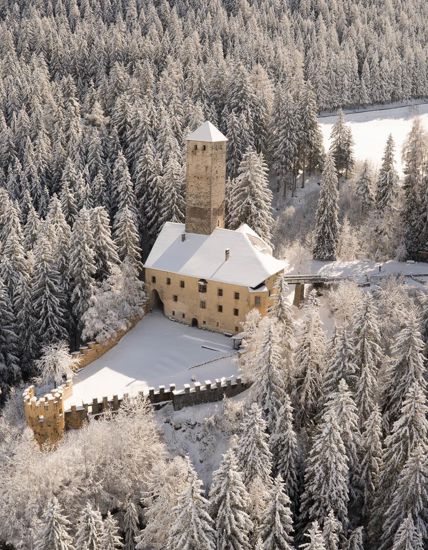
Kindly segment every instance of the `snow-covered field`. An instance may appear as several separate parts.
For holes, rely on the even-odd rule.
[[[355,145],[354,151],[357,161],[369,160],[375,168],[379,168],[388,135],[392,134],[396,147],[396,157],[397,169],[402,173],[401,151],[406,138],[411,128],[414,119],[418,116],[424,126],[428,131],[428,104],[401,106],[389,109],[383,107],[376,111],[345,113],[346,120],[351,127]],[[332,127],[337,117],[336,116],[323,117],[319,119],[324,138],[325,147],[329,148],[329,139]]]
[[[89,403],[95,398],[111,397],[115,395],[121,396],[125,393],[132,395],[150,388],[173,383],[179,388],[186,383],[191,383],[192,378],[201,381],[232,377],[237,374],[237,359],[233,351],[231,339],[223,335],[191,327],[169,320],[158,310],[147,315],[128,333],[120,341],[113,349],[77,373],[74,378],[73,394],[65,403],[66,410],[73,404]],[[200,364],[213,360],[204,366]]]

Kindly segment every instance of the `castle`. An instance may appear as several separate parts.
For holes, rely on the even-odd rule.
[[[190,325],[230,334],[238,333],[247,314],[252,308],[257,308],[262,315],[266,314],[275,281],[285,268],[286,263],[273,257],[271,248],[246,223],[235,230],[224,229],[225,209],[226,154],[227,138],[208,121],[187,136],[186,197],[186,215],[185,224],[168,222],[163,227],[144,265],[146,290],[152,307],[160,306],[168,317]]]

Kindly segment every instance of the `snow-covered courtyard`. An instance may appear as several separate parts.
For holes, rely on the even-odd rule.
[[[234,352],[231,339],[223,335],[191,327],[169,320],[160,311],[154,311],[146,316],[130,331],[121,339],[117,345],[101,357],[77,373],[74,378],[73,394],[65,403],[66,410],[75,404],[89,403],[95,398],[111,397],[115,395],[121,396],[126,393],[133,395],[140,391],[147,391],[151,387],[156,388],[160,385],[168,386],[173,383],[179,388],[193,380],[201,381],[232,377],[237,374],[237,358]]]
[[[411,129],[414,118],[419,117],[424,127],[428,129],[428,103],[394,107],[383,106],[376,110],[361,112],[345,113],[346,122],[350,125],[355,145],[354,151],[357,162],[367,160],[372,163],[375,168],[379,168],[386,143],[389,134],[392,134],[396,146],[395,154],[397,170],[402,173],[402,165],[401,154],[403,145]],[[324,138],[324,143],[327,150],[329,146],[329,140],[332,128],[337,115],[326,117],[320,117],[319,120]]]

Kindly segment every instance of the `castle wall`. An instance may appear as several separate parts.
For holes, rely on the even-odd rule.
[[[146,289],[152,308],[155,304],[155,295],[153,291],[157,292],[162,303],[166,316],[189,325],[196,319],[198,327],[224,333],[234,334],[241,331],[242,325],[248,312],[254,308],[258,309],[262,315],[266,314],[271,302],[270,298],[277,275],[272,276],[266,280],[265,289],[258,291],[252,291],[247,287],[221,283],[214,281],[207,281],[206,293],[199,292],[199,279],[158,270],[146,268],[145,278]]]
[[[224,227],[225,201],[226,157],[226,142],[209,142],[187,141],[186,181],[186,232],[209,235],[217,227]]]

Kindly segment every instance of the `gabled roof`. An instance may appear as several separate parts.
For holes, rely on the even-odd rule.
[[[208,121],[206,121],[194,131],[187,135],[186,140],[189,141],[214,142],[218,142],[227,141],[227,138],[212,124]]]
[[[217,228],[209,235],[186,233],[184,224],[167,222],[162,229],[145,263],[145,267],[192,277],[242,286],[255,287],[272,275],[284,270],[288,262],[274,258],[271,254],[271,248],[252,230],[244,224],[237,231]],[[224,258],[226,249],[230,251],[228,259]],[[185,239],[181,239],[185,232]]]

